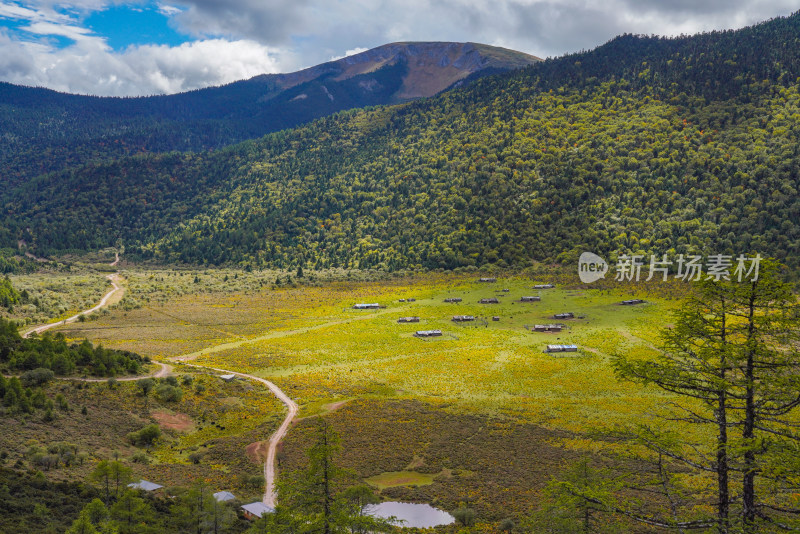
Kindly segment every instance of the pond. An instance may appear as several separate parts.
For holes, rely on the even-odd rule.
[[[419,504],[389,501],[380,503],[376,505],[371,505],[367,507],[366,512],[371,515],[378,517],[387,518],[393,516],[399,520],[405,520],[402,526],[406,527],[427,528],[440,525],[450,524],[454,522],[454,517],[448,513],[433,507],[427,504]]]

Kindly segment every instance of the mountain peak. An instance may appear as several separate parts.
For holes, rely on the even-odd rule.
[[[402,64],[406,67],[401,86],[394,95],[394,100],[399,101],[431,96],[483,71],[489,73],[519,68],[541,61],[538,57],[504,48],[469,42],[394,42],[293,73],[276,75],[279,87],[284,90],[325,76],[339,82],[374,73],[383,68]]]

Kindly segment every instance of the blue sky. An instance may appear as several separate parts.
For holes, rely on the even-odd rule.
[[[178,12],[176,8],[168,9],[152,3],[145,5],[115,5],[102,10],[91,12],[84,20],[83,25],[98,35],[106,37],[108,45],[115,51],[121,51],[130,46],[152,44],[175,46],[191,41],[193,37],[176,29],[174,24],[170,24],[170,16]]]
[[[0,80],[76,93],[120,96],[171,93],[235,81],[264,73],[289,72],[387,43],[398,41],[473,41],[515,49],[543,57],[593,48],[622,33],[672,35],[717,29],[737,28],[777,16],[788,15],[798,8],[796,0],[495,0],[269,0],[182,0],[175,2],[108,0],[0,0]]]

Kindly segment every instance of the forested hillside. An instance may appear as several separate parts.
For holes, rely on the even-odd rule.
[[[433,95],[454,85],[485,75],[527,65],[540,59],[520,52],[474,43],[431,42],[427,43],[394,43],[288,74],[267,74],[221,86],[177,94],[129,98],[107,98],[59,93],[51,90],[0,83],[0,185],[17,184],[34,176],[96,161],[144,153],[214,149],[283,129],[297,126],[341,110],[400,102]]]
[[[521,266],[538,261],[566,261],[589,249],[605,255],[613,252],[769,254],[797,267],[800,212],[798,185],[800,114],[800,14],[740,30],[676,38],[622,36],[593,51],[550,60],[526,69],[488,78],[431,99],[393,107],[347,112],[210,154],[134,157],[43,177],[2,194],[4,224],[42,254],[109,246],[121,239],[129,253],[148,259],[205,264],[345,266],[394,269],[419,266],[429,268],[477,265]]]

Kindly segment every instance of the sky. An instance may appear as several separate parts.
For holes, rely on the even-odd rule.
[[[797,0],[181,0],[177,1],[75,0],[0,0],[0,81],[49,88],[65,92],[109,96],[129,96],[173,93],[228,83],[266,73],[291,72],[391,42],[404,41],[472,41],[523,51],[543,58],[592,49],[623,33],[674,35],[738,28],[779,16],[788,15],[799,8]]]

